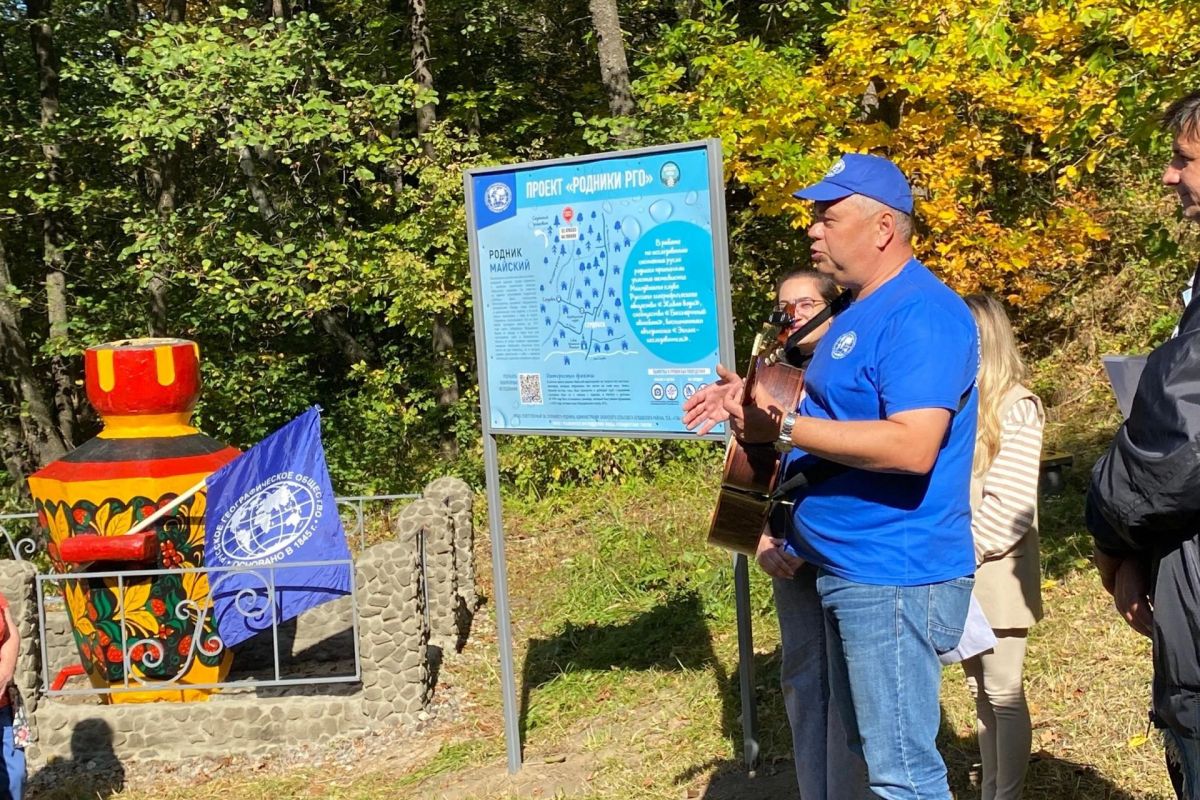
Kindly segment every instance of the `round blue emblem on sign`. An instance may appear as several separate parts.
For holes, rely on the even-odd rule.
[[[489,185],[485,191],[484,200],[486,207],[493,213],[500,213],[507,209],[512,201],[512,192],[506,184],[501,182],[496,182]]]

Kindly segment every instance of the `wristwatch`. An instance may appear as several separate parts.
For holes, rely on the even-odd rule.
[[[786,453],[795,446],[791,438],[794,425],[796,421],[796,413],[787,413],[783,418],[778,437],[775,442],[775,449],[781,453]]]

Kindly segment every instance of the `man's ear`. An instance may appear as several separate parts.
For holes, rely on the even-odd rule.
[[[876,246],[881,250],[885,249],[895,237],[897,233],[896,220],[894,212],[888,209],[882,211],[878,214],[875,222],[876,232]]]

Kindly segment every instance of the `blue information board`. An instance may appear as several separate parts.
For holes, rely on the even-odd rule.
[[[692,437],[680,423],[682,402],[714,379],[716,362],[731,363],[730,310],[720,142],[710,141],[468,171],[465,179],[476,331],[485,432],[495,433],[551,433],[619,436]]]

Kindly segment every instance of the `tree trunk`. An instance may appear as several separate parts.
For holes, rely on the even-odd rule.
[[[442,374],[442,385],[437,398],[438,407],[445,413],[459,401],[460,391],[457,374],[451,355],[454,349],[453,331],[440,315],[434,314],[432,321],[432,338],[435,366]],[[430,66],[431,57],[426,0],[408,0],[410,16],[410,54],[415,82],[424,90],[434,91],[434,81]],[[435,147],[429,135],[436,121],[436,105],[431,102],[419,107],[416,116],[416,130],[425,158],[433,161],[436,157]],[[446,459],[456,459],[459,451],[457,440],[448,425],[443,427],[441,450]],[[401,177],[396,177],[397,192],[402,188]],[[392,7],[396,11],[398,3],[394,1]]]
[[[454,339],[452,330],[445,322],[439,313],[433,316],[432,334],[435,363],[442,372],[443,384],[439,392],[437,400],[438,407],[444,412],[443,420],[449,422],[446,413],[460,400],[460,390],[455,366],[451,357],[454,347]],[[459,450],[457,440],[453,432],[448,425],[443,425],[440,445],[443,456],[450,461],[458,458]]]
[[[610,110],[614,117],[632,117],[635,108],[630,80],[630,75],[622,35],[616,0],[589,0],[589,9],[598,41],[599,62],[602,82],[607,92]]]
[[[58,212],[52,209],[43,211],[43,260],[45,268],[45,287],[52,357],[51,370],[54,378],[58,428],[63,439],[70,444],[74,443],[77,426],[74,382],[66,360],[59,353],[69,336],[64,254],[62,248],[63,233]],[[39,78],[40,119],[42,128],[47,129],[55,122],[59,110],[58,61],[50,18],[50,0],[27,0],[27,9],[32,47]],[[48,188],[62,187],[61,150],[57,142],[48,140],[42,146]]]
[[[158,155],[153,166],[147,170],[146,176],[153,193],[156,212],[164,227],[168,227],[175,213],[177,189],[180,175],[180,157],[177,145],[172,145],[169,150]],[[168,295],[169,282],[167,276],[156,270],[148,283],[150,310],[148,323],[149,335],[153,337],[164,337],[169,335],[168,324]],[[180,24],[186,19],[186,0],[164,0],[164,18],[167,23]]]
[[[345,327],[337,316],[330,311],[319,311],[314,313],[314,319],[326,333],[331,336],[346,360],[351,366],[361,363],[371,363],[370,356],[363,347]]]
[[[145,169],[146,184],[154,198],[155,206],[160,223],[167,225],[174,214],[175,206],[175,196],[179,171],[178,153],[174,150],[154,158],[155,163]],[[161,273],[161,264],[151,276],[148,283],[149,299],[149,318],[147,323],[149,335],[153,337],[165,337],[169,335],[168,326],[168,279]]]
[[[9,289],[12,284],[2,239],[0,242],[0,355],[3,359],[5,377],[11,377],[15,382],[17,398],[21,408],[20,418],[24,443],[39,465],[44,465],[65,455],[70,445],[64,441],[55,423],[53,408],[47,400],[46,388],[35,372],[20,324],[19,311],[9,299]]]
[[[413,69],[414,80],[423,90],[432,91],[434,87],[432,72],[429,67],[430,55],[429,30],[426,12],[426,0],[409,0],[410,13],[410,53]],[[424,155],[431,160],[435,157],[434,146],[428,135],[436,121],[436,108],[434,103],[428,102],[416,110],[417,135],[422,144]]]
[[[372,360],[368,352],[348,330],[339,318],[332,311],[316,311],[313,316],[314,321],[331,337],[344,357],[351,366],[361,362],[371,363]],[[259,179],[253,152],[247,145],[239,149],[239,167],[247,181],[247,187],[263,221],[269,227],[278,216],[278,211],[266,188]]]
[[[28,474],[27,467],[22,456],[21,430],[15,421],[6,415],[0,421],[0,460],[9,474],[13,484],[19,488],[22,497],[28,497],[28,491],[26,480]]]
[[[266,190],[258,177],[253,153],[249,146],[243,145],[239,151],[239,167],[247,181],[247,187],[262,219],[269,227],[277,216],[277,211]]]

